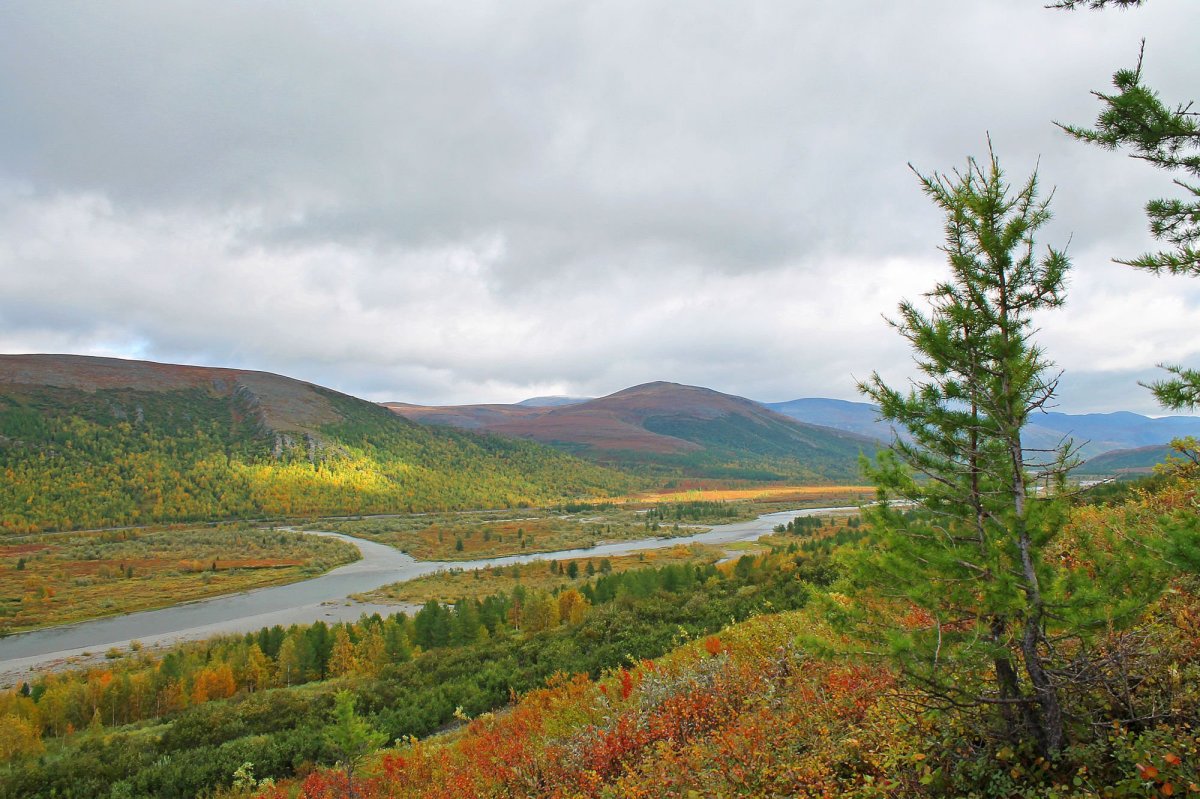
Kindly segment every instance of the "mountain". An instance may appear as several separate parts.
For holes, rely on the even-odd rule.
[[[1069,436],[1080,448],[1080,457],[1091,458],[1107,452],[1167,444],[1173,437],[1200,436],[1200,417],[1184,416],[1153,418],[1129,412],[1079,415],[1051,412],[1034,415],[1023,433],[1025,444],[1031,448],[1051,448]],[[892,441],[891,427],[878,420],[876,407],[872,404],[830,399],[799,399],[786,402],[764,404],[769,408],[799,421],[841,429],[884,441]]]
[[[557,406],[487,405],[440,407],[386,403],[396,413],[425,424],[451,426],[540,441],[600,462],[657,473],[704,477],[768,480],[794,479],[813,480],[827,479],[848,480],[858,477],[857,457],[860,451],[873,451],[878,443],[862,436],[796,421],[767,409],[757,402],[704,388],[657,381],[629,388],[601,398]]]
[[[802,422],[830,427],[886,442],[892,441],[891,427],[879,420],[877,407],[871,404],[824,398],[803,398],[784,402],[762,403],[766,407],[776,412]]]
[[[1153,418],[1129,412],[1102,413],[1076,415],[1053,412],[1035,417],[1036,428],[1051,430],[1057,436],[1068,435],[1078,443],[1087,442],[1082,453],[1084,457],[1121,449],[1131,449],[1164,444],[1175,438],[1190,436],[1200,436],[1200,417],[1186,416],[1176,416]]]
[[[629,477],[536,444],[415,425],[372,403],[313,384],[263,372],[64,355],[0,355],[0,487],[0,531],[26,531],[270,515],[315,515],[511,506],[625,491],[631,484]]]
[[[588,401],[593,398],[581,397],[572,397],[566,396],[554,395],[552,396],[544,396],[529,398],[515,404],[520,406],[533,407],[553,407],[576,404]]]

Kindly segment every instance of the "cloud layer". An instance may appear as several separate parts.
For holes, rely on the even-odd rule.
[[[1155,409],[1137,383],[1161,360],[1200,362],[1200,282],[1134,274],[1109,260],[1148,248],[1140,204],[1170,190],[1168,179],[1120,155],[1087,149],[1067,139],[1050,120],[1088,122],[1098,109],[1089,92],[1132,61],[1145,35],[1149,80],[1173,100],[1195,96],[1197,19],[1186,0],[1161,0],[1136,13],[1051,13],[1036,2],[835,3],[482,3],[448,9],[430,4],[118,3],[92,8],[26,3],[0,7],[0,268],[0,352],[79,352],[268,369],[373,398],[423,402],[509,401],[540,393],[599,394],[656,378],[694,383],[770,401],[815,395],[853,397],[853,381],[877,369],[896,381],[909,375],[908,353],[880,316],[932,286],[940,273],[941,222],[907,169],[950,170],[992,141],[1011,175],[1018,179],[1039,163],[1045,185],[1058,187],[1049,244],[1070,240],[1075,269],[1068,308],[1040,320],[1048,353],[1066,370],[1062,399],[1066,410]]]

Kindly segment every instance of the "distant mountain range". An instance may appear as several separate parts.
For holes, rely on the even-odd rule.
[[[735,406],[748,418],[755,416],[751,406],[757,405],[811,427],[842,431],[878,443],[890,443],[894,436],[891,427],[880,420],[873,404],[825,398],[806,398],[774,403],[759,403],[709,390],[668,383],[651,383],[598,399],[571,397],[535,397],[513,405],[498,404],[439,407],[387,403],[388,407],[415,421],[530,438],[570,449],[609,462],[619,462],[628,467],[653,458],[643,455],[613,456],[616,451],[666,454],[693,451],[689,443],[706,449],[705,435],[717,436],[716,429]],[[1112,469],[1145,471],[1168,455],[1168,441],[1186,435],[1200,436],[1200,417],[1184,416],[1153,418],[1129,412],[1074,414],[1054,412],[1036,415],[1023,434],[1028,448],[1048,449],[1071,437],[1085,462],[1079,473],[1111,473]],[[711,405],[705,416],[708,432],[692,431],[699,438],[679,437],[682,441],[666,442],[648,419],[661,418],[669,412],[685,417],[707,404]],[[857,473],[853,462],[834,467],[827,453],[818,457],[827,476]],[[764,454],[760,444],[740,442],[740,460]],[[638,411],[629,402],[635,396],[650,400]]]
[[[1166,445],[1171,439],[1187,436],[1200,436],[1200,417],[1176,416],[1157,418],[1122,411],[1102,414],[1070,414],[1055,412],[1036,415],[1023,432],[1024,443],[1030,448],[1052,448],[1068,437],[1079,447],[1079,456],[1087,461],[1078,471],[1087,474],[1112,473],[1114,469],[1148,471],[1153,464],[1163,461],[1170,450]],[[799,399],[787,402],[767,403],[767,407],[797,420],[836,428],[885,441],[892,441],[893,435],[891,427],[878,419],[877,408],[873,404],[830,399]]]
[[[824,398],[804,398],[784,402],[764,403],[765,407],[799,421],[826,426],[854,433],[888,443],[894,438],[891,426],[879,419],[877,407],[871,404]]]
[[[1166,461],[1168,457],[1175,454],[1169,445],[1152,445],[1143,447],[1110,451],[1089,459],[1078,467],[1074,473],[1081,477],[1126,477],[1130,478],[1153,473],[1153,467]]]
[[[0,533],[253,516],[421,511],[523,505],[627,491],[635,484],[628,476],[532,442],[429,428],[408,422],[378,405],[306,382],[262,372],[63,355],[0,356],[0,513]]]
[[[444,425],[536,440],[597,461],[637,471],[698,477],[768,480],[857,480],[859,452],[874,452],[879,442],[852,432],[792,419],[751,400],[703,388],[658,381],[632,387],[598,399],[540,398],[513,405],[419,406],[402,403],[385,403],[393,412],[424,424]]]

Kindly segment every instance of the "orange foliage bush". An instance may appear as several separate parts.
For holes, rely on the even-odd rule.
[[[843,777],[830,757],[829,731],[836,726],[838,741],[853,734],[870,741],[873,733],[865,729],[876,705],[892,686],[892,675],[879,667],[811,661],[791,644],[800,622],[790,615],[761,618],[685,647],[660,660],[618,670],[593,683],[582,675],[556,677],[544,688],[526,695],[510,711],[478,717],[444,744],[415,743],[381,757],[368,788],[356,788],[361,796],[390,798],[503,796],[574,797],[625,797],[675,795],[818,795],[835,793]],[[298,795],[307,799],[324,799],[335,777],[310,775]],[[880,766],[865,761],[853,773],[882,775]]]

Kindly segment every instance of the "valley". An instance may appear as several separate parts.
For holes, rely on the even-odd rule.
[[[813,508],[787,511],[774,510],[745,521],[710,526],[699,531],[677,530],[665,537],[644,529],[640,538],[599,543],[595,540],[583,547],[541,553],[449,561],[420,561],[390,546],[329,531],[304,530],[310,536],[334,537],[361,550],[361,559],[305,581],[256,590],[164,608],[0,638],[0,673],[8,683],[48,664],[107,650],[127,651],[133,643],[153,646],[226,634],[248,632],[275,625],[305,624],[320,620],[350,621],[374,612],[390,613],[414,601],[405,593],[404,582],[450,570],[461,573],[584,558],[595,563],[637,552],[670,551],[696,546],[714,548],[683,557],[682,562],[717,560],[708,553],[719,554],[722,546],[754,541],[795,517],[825,515],[835,509]],[[86,607],[74,609],[77,614],[88,613]],[[384,588],[399,581],[397,588]]]
[[[0,713],[0,799],[1200,799],[1200,105],[1200,0],[991,0],[902,3],[724,2],[235,3],[0,1]]]
[[[783,723],[805,742],[810,726],[845,723],[878,748],[917,746],[942,755],[918,732],[871,737],[861,726],[874,713],[892,727],[902,715],[889,699],[898,671],[828,654],[883,627],[923,635],[936,621],[860,587],[859,564],[890,553],[877,547],[879,522],[937,527],[919,501],[874,507],[878,489],[859,480],[864,455],[877,469],[884,440],[874,406],[829,400],[784,402],[779,408],[697,387],[652,382],[596,399],[442,408],[370,403],[303,382],[261,373],[58,356],[0,356],[0,524],[0,680],[11,687],[0,695],[0,798],[100,795],[286,799],[343,796],[334,719],[348,711],[396,745],[366,752],[354,790],[364,796],[436,796],[433,779],[534,796],[510,772],[479,766],[478,747],[490,747],[566,786],[561,734],[584,740],[618,717],[636,726],[604,732],[629,755],[578,745],[598,767],[596,788],[563,795],[608,796],[606,785],[635,792],[662,767],[657,756],[690,758],[673,729],[688,729],[698,746],[744,734],[781,763],[793,763],[754,735]],[[1108,450],[1191,430],[1188,419],[1050,416],[1030,441],[1089,434],[1102,477],[1143,472],[1170,450],[1185,457],[1150,481],[1063,493],[1064,538],[1053,553],[1071,587],[1091,564],[1136,592],[1169,583],[1190,609],[1188,504],[1196,494],[1187,441]],[[861,788],[868,780],[966,780],[862,763],[826,785]],[[1187,612],[1161,631],[1186,692],[1200,684],[1177,666],[1187,660]],[[1119,555],[1127,529],[1166,556],[1152,563]],[[786,698],[758,716],[745,716],[763,692]],[[838,744],[811,755],[818,770],[847,752]],[[730,702],[715,716],[706,709],[715,689]],[[610,707],[615,716],[596,716],[584,707]],[[698,792],[724,782],[690,781]]]

